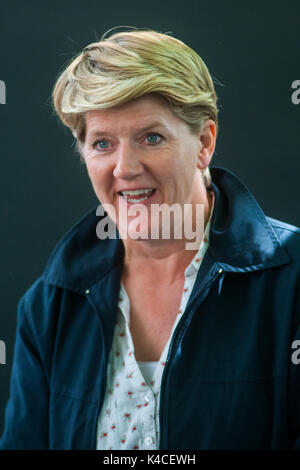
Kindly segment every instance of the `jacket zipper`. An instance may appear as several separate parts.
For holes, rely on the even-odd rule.
[[[201,291],[193,301],[193,302],[178,323],[176,327],[170,344],[165,366],[162,377],[161,382],[161,391],[159,412],[160,420],[159,418],[160,426],[160,435],[159,450],[167,450],[162,447],[163,442],[166,442],[168,438],[167,433],[168,433],[167,424],[167,404],[166,391],[168,383],[168,372],[170,360],[173,354],[174,345],[178,336],[180,328],[182,330],[182,323],[185,322],[185,332],[190,322],[194,312],[194,305],[197,300],[203,293],[206,289],[210,289],[212,285],[218,277],[224,276],[224,272],[222,268],[219,268],[217,272],[213,276],[211,280],[203,287]],[[203,298],[201,302],[199,305],[203,302]],[[163,431],[165,435],[163,437]]]

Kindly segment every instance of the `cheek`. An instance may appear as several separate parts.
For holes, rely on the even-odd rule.
[[[88,165],[87,168],[89,178],[92,185],[96,194],[99,198],[103,199],[103,196],[106,200],[105,192],[106,194],[106,188],[107,180],[104,176],[102,171],[101,171],[93,165]]]
[[[88,167],[88,174],[93,187],[94,187],[95,192],[101,184],[99,176],[99,174],[94,168],[90,167]]]

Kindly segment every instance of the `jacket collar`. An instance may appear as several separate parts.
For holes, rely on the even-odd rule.
[[[286,251],[280,244],[277,236],[257,202],[243,183],[232,173],[224,168],[211,167],[212,187],[215,194],[215,202],[211,222],[210,243],[208,251],[209,255],[224,271],[239,272],[245,272],[269,268],[288,263],[290,259]],[[117,230],[117,238],[101,240],[96,236],[96,227],[100,220],[96,213],[96,206],[76,223],[62,238],[54,249],[43,272],[42,277],[48,283],[82,293],[86,289],[116,269],[120,275],[124,250],[123,244]]]
[[[214,167],[211,171],[213,181],[212,186],[215,193],[215,210],[212,217],[212,224],[210,238],[210,254],[214,259],[225,271],[238,272],[271,268],[290,262],[290,258],[285,250],[281,245],[274,230],[256,200],[248,189],[236,175],[225,169]]]

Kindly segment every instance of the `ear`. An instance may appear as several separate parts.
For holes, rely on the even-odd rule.
[[[200,148],[199,152],[198,157],[197,167],[202,170],[208,167],[209,165],[215,149],[217,131],[215,122],[211,119],[207,119],[204,123],[201,131],[199,135],[200,144]]]

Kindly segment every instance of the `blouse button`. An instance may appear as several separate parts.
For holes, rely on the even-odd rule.
[[[144,439],[144,442],[147,446],[151,445],[152,441],[152,437],[148,436]]]

